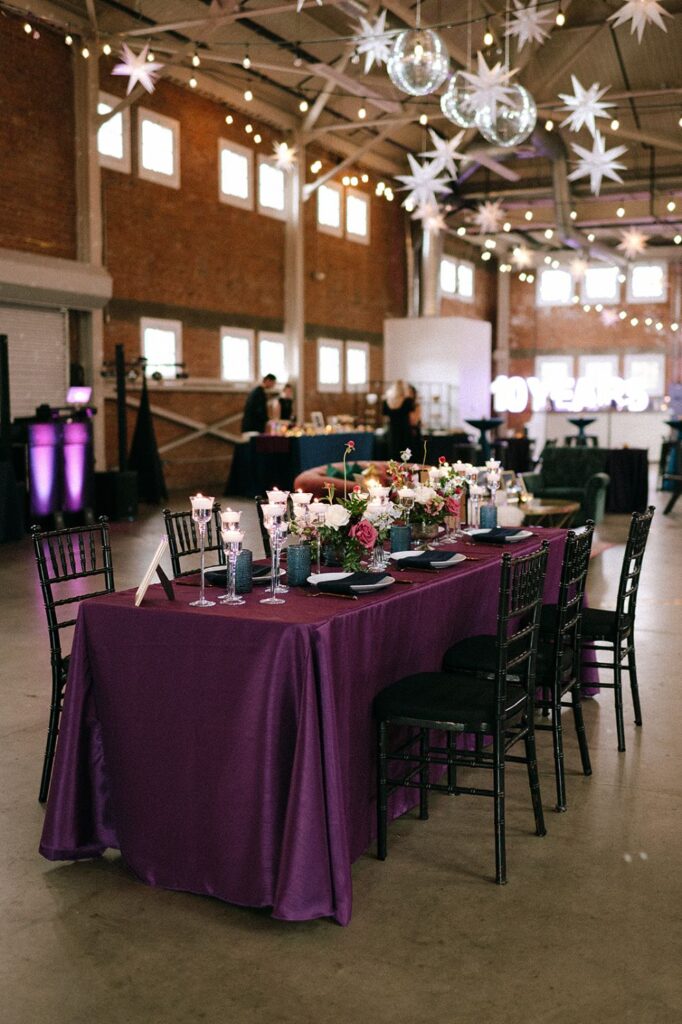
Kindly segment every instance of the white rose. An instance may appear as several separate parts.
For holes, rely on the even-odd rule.
[[[419,485],[415,490],[415,501],[420,504],[426,504],[437,496],[435,489],[431,487],[423,485]]]
[[[346,525],[350,519],[350,513],[342,506],[338,504],[331,504],[325,511],[325,526],[337,530]]]

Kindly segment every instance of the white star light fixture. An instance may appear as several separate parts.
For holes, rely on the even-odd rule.
[[[522,270],[532,266],[533,260],[532,255],[528,248],[524,246],[518,246],[512,250],[512,259],[517,269]]]
[[[457,172],[456,159],[463,159],[465,154],[458,152],[458,147],[464,135],[463,130],[449,140],[438,135],[433,129],[429,129],[429,134],[435,149],[420,153],[420,156],[433,158],[433,162],[438,165],[438,173],[445,169],[453,180],[457,178]]]
[[[412,219],[421,221],[423,230],[436,234],[445,229],[445,211],[436,203],[421,203],[412,215]]]
[[[605,308],[600,315],[602,324],[607,327],[610,327],[616,324],[619,320],[618,314],[613,308]]]
[[[149,93],[153,93],[155,86],[155,80],[164,65],[155,61],[148,61],[149,46],[148,42],[138,55],[128,47],[126,43],[122,43],[121,62],[114,67],[111,73],[115,76],[128,76],[128,83],[126,92],[127,96],[138,83]]]
[[[297,13],[300,13],[303,8],[305,0],[297,0]],[[316,0],[317,6],[323,6],[323,0]]]
[[[383,10],[373,23],[360,15],[359,23],[356,27],[356,54],[365,56],[365,62],[364,71],[366,75],[374,64],[380,66],[388,61],[391,51],[391,38],[386,29],[387,10]]]
[[[496,234],[499,230],[505,215],[501,200],[494,201],[486,201],[480,204],[477,209],[473,214],[471,219],[478,227],[481,234]]]
[[[527,43],[536,42],[540,44],[549,36],[550,26],[554,20],[554,14],[552,10],[546,8],[537,10],[537,0],[533,0],[525,6],[518,0],[514,0],[514,9],[512,13],[508,28],[504,34],[517,39],[519,52]]]
[[[402,205],[404,206],[411,204],[414,208],[424,204],[438,204],[438,196],[449,191],[447,180],[437,177],[441,169],[435,160],[428,163],[421,163],[408,153],[407,157],[412,173],[407,175],[396,175],[396,179],[404,183],[399,191],[409,191]]]
[[[650,24],[655,24],[665,32],[668,32],[662,16],[671,17],[670,13],[665,10],[657,0],[627,0],[618,11],[611,15],[608,20],[612,21],[615,28],[631,20],[631,34],[637,34],[638,43],[641,43],[645,28]]]
[[[467,99],[470,107],[478,113],[486,109],[490,111],[491,119],[495,120],[497,112],[497,105],[508,103],[513,95],[513,91],[509,84],[511,78],[517,73],[518,69],[509,69],[499,62],[492,67],[488,66],[483,55],[480,51],[477,56],[478,66],[477,72],[462,71],[461,75],[471,86]]]
[[[636,258],[644,253],[647,247],[649,236],[645,234],[635,227],[632,227],[620,232],[622,241],[618,244],[617,248],[623,252],[626,257],[631,260]]]
[[[291,147],[285,142],[273,143],[273,149],[275,157],[275,167],[288,173],[292,170],[296,162],[296,152],[295,148]]]
[[[559,98],[564,101],[564,109],[570,115],[561,122],[561,127],[568,126],[572,132],[579,132],[584,125],[594,138],[596,130],[595,118],[608,118],[607,109],[616,105],[605,101],[600,98],[608,91],[608,87],[601,89],[599,83],[594,83],[586,90],[574,75],[571,75],[573,94],[559,94]]]
[[[596,130],[592,150],[588,150],[574,142],[570,144],[579,158],[577,166],[568,176],[569,181],[576,180],[582,177],[589,177],[592,194],[599,195],[603,177],[619,182],[623,181],[617,171],[625,169],[625,165],[617,161],[627,150],[626,146],[618,146],[607,150],[604,139],[600,132]]]

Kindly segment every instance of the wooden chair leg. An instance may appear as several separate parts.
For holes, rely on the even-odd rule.
[[[419,738],[419,752],[421,764],[420,773],[420,789],[419,816],[421,820],[428,820],[429,815],[428,810],[428,795],[429,769],[427,760],[429,740],[428,735],[428,730],[421,728]]]
[[[380,721],[378,727],[377,796],[377,856],[379,860],[386,860],[387,853],[387,727],[385,722]]]
[[[642,727],[642,718],[636,664],[636,658],[634,640],[634,636],[631,640],[628,652],[628,667],[634,712],[635,725]]]
[[[576,732],[580,753],[583,772],[587,777],[592,774],[591,764],[583,715],[582,702],[579,682],[571,690],[572,702],[572,708]]]
[[[505,770],[503,737],[502,730],[498,728],[493,741],[493,763],[494,816],[495,844],[496,882],[499,886],[507,883],[506,869],[505,816]]]

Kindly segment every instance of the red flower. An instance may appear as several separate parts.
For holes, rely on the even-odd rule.
[[[446,463],[446,459],[445,456],[441,455],[438,460],[440,465],[444,465]]]
[[[457,516],[460,510],[460,501],[459,497],[451,497],[446,498],[445,504],[446,510],[449,515]]]
[[[346,444],[346,451],[349,452],[353,451],[355,448],[355,443],[353,440],[349,440]]]
[[[362,490],[361,489],[359,485],[355,485],[353,488],[353,493],[358,493]]]
[[[374,546],[378,537],[378,533],[374,526],[366,519],[362,519],[349,530],[349,536],[355,539],[367,550],[371,550]]]

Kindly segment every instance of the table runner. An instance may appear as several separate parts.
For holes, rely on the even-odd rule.
[[[132,591],[86,601],[79,611],[56,759],[40,850],[50,860],[99,856],[107,847],[118,848],[133,871],[148,884],[211,895],[242,905],[272,907],[273,916],[290,921],[329,916],[346,925],[351,915],[351,863],[368,848],[374,833],[374,731],[371,702],[380,689],[408,673],[438,669],[446,647],[466,636],[495,629],[501,550],[466,547],[477,559],[438,574],[404,573],[415,585],[391,587],[353,602],[291,591],[284,606],[259,605],[260,591],[254,589],[245,608],[192,609],[192,588],[176,588],[176,602],[168,603],[159,587],[152,587],[140,609],[134,609]],[[545,600],[556,600],[565,531],[545,529],[514,547],[514,554],[534,549],[540,536],[551,541]],[[415,797],[407,791],[395,794],[391,815],[401,814]]]

